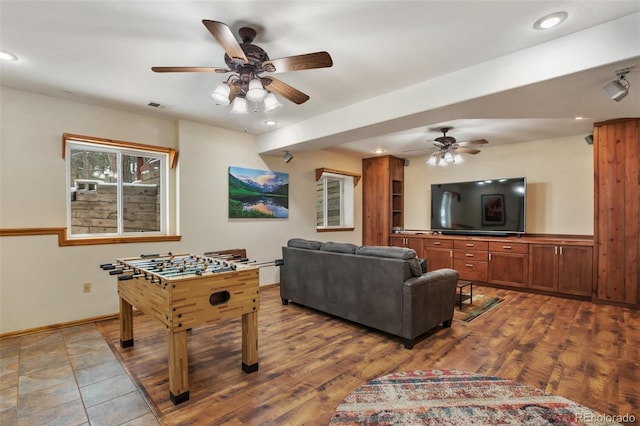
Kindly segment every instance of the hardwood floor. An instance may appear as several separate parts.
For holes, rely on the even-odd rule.
[[[374,378],[394,372],[418,369],[455,369],[512,379],[570,399],[601,413],[640,416],[640,312],[613,306],[485,287],[474,287],[474,294],[495,295],[507,299],[497,307],[470,323],[455,321],[450,329],[438,328],[416,344],[413,350],[406,350],[399,339],[293,304],[281,305],[278,286],[262,289],[259,317],[259,370],[251,375],[241,372],[240,319],[192,330],[188,339],[189,360],[190,400],[175,407],[169,400],[166,332],[160,324],[141,314],[134,317],[134,348],[121,349],[119,345],[119,325],[117,320],[98,322],[97,326],[134,380],[143,386],[142,392],[154,413],[163,424],[271,424],[304,425],[326,424],[342,399],[358,386]]]

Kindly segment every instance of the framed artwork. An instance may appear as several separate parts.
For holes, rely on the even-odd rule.
[[[288,193],[289,179],[286,173],[229,166],[229,218],[288,218]]]
[[[501,225],[505,225],[505,215],[504,194],[488,194],[481,196],[482,208],[482,226]]]

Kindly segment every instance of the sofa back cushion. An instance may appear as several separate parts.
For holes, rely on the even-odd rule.
[[[314,250],[320,250],[322,243],[318,241],[302,239],[303,238],[293,238],[288,241],[287,246],[291,247]]]
[[[320,250],[325,251],[338,253],[353,254],[355,253],[358,246],[354,244],[348,243],[325,242],[321,244]]]
[[[356,255],[385,258],[391,258],[405,260],[408,264],[412,276],[417,277],[421,276],[423,272],[422,266],[419,259],[417,257],[415,250],[409,248],[397,247],[375,246],[360,246],[356,251]]]
[[[397,247],[375,246],[361,246],[356,250],[356,254],[366,256],[376,257],[391,258],[401,259],[405,260],[409,259],[416,258],[416,254],[415,250],[409,248]]]

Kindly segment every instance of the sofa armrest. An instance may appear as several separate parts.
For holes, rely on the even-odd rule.
[[[418,277],[412,277],[405,281],[403,285],[403,338],[412,339],[439,324],[452,319],[455,307],[456,289],[459,273],[452,269],[440,269],[425,273]]]

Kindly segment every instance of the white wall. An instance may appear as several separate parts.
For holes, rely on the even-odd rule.
[[[412,158],[409,165],[405,170],[405,229],[426,230],[430,229],[430,185],[438,183],[500,178],[527,177],[526,233],[593,235],[593,205],[594,201],[593,174],[593,147],[585,142],[583,134],[570,137],[482,148],[482,152],[476,155],[465,155],[465,163],[444,167],[435,167],[424,164],[428,157]]]
[[[357,243],[361,242],[361,183],[356,189],[356,224],[354,232],[315,233],[315,168],[326,167],[361,173],[361,160],[324,152],[298,154],[288,165],[279,157],[262,157],[257,154],[255,138],[246,134],[231,132],[204,125],[156,118],[109,109],[2,87],[0,93],[0,228],[65,227],[65,164],[61,154],[61,137],[64,132],[172,147],[180,150],[177,171],[173,172],[176,189],[173,195],[179,197],[178,209],[172,215],[179,218],[176,226],[183,238],[181,242],[103,245],[76,247],[58,247],[56,236],[0,237],[0,334],[116,313],[118,304],[115,279],[99,269],[98,265],[122,257],[135,256],[145,253],[190,252],[240,247],[247,249],[249,257],[258,260],[273,260],[280,257],[280,248],[289,238],[300,237]],[[290,210],[288,219],[232,220],[227,219],[227,175],[229,165],[289,172],[290,186]],[[261,285],[279,281],[277,267],[261,269]],[[92,293],[82,293],[83,282],[92,282]]]
[[[361,160],[326,152],[294,154],[294,159],[286,164],[281,157],[257,155],[257,143],[253,136],[189,122],[181,122],[179,127],[180,153],[180,178],[181,230],[184,245],[193,253],[228,248],[246,248],[248,257],[261,261],[269,261],[282,257],[281,248],[292,237],[360,243],[362,214],[361,205],[361,183],[356,188],[355,230],[351,232],[317,233],[315,229],[316,207],[316,193],[315,168],[324,167],[361,173]],[[285,219],[228,219],[228,170],[230,166],[276,171],[289,174],[289,217]],[[260,275],[261,284],[279,282],[278,267],[261,268]]]

